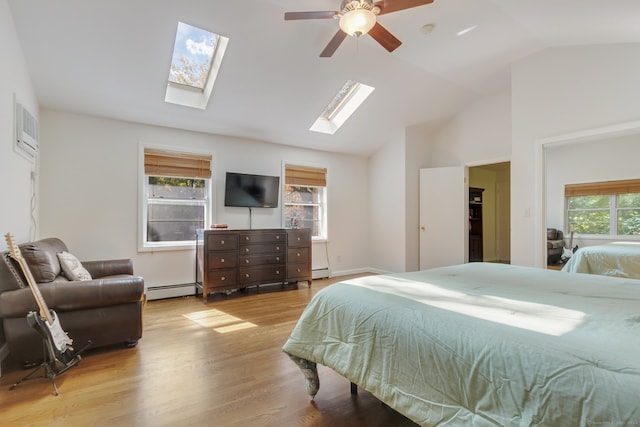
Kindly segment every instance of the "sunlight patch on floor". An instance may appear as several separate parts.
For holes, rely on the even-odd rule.
[[[217,309],[206,310],[183,314],[184,317],[205,328],[210,328],[219,333],[226,333],[256,327],[258,326],[254,324],[246,321],[238,317],[229,314]]]

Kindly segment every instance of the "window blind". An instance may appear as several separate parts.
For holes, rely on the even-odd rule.
[[[640,193],[640,179],[635,179],[631,180],[612,181],[592,183],[574,184],[565,185],[565,197],[604,195],[636,193]]]
[[[327,168],[316,168],[285,165],[285,184],[300,186],[307,186],[326,187],[326,176]]]
[[[212,156],[178,152],[164,150],[144,148],[144,171],[146,175],[207,179],[211,178],[211,164]]]

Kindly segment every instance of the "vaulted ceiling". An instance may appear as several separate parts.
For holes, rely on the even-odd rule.
[[[330,59],[318,56],[339,28],[336,19],[284,21],[284,12],[338,10],[341,0],[100,0],[9,0],[11,11],[41,107],[176,128],[268,141],[288,145],[369,156],[383,144],[401,137],[404,127],[421,124],[437,126],[476,98],[508,86],[510,63],[547,47],[586,44],[640,42],[640,0],[436,0],[431,4],[380,16],[378,21],[404,43],[390,54],[368,35],[357,39],[349,36]],[[163,102],[175,33],[178,20],[229,37],[230,41],[208,107],[202,111]],[[350,79],[375,87],[375,91],[335,135],[316,134],[307,130],[344,83]],[[422,29],[427,24],[434,24],[431,33]],[[463,35],[456,35],[464,29],[472,29]]]

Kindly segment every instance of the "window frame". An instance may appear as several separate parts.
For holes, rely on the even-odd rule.
[[[138,200],[139,204],[138,227],[138,252],[168,251],[173,250],[190,250],[194,249],[196,242],[195,235],[193,240],[186,241],[151,242],[147,241],[147,228],[148,206],[156,203],[149,203],[148,192],[149,176],[164,176],[159,174],[145,174],[145,149],[159,150],[163,151],[206,156],[211,156],[210,168],[213,172],[213,154],[208,152],[178,147],[164,146],[144,144],[139,145],[139,171]],[[210,178],[200,178],[205,180],[204,219],[204,229],[208,228],[212,223],[212,214],[215,203],[213,196],[213,173]]]
[[[291,228],[291,224],[287,224],[286,215],[286,205],[314,206],[318,205],[319,209],[320,227],[319,225],[320,235],[312,235],[312,241],[317,242],[323,242],[328,240],[328,195],[328,169],[322,166],[305,164],[294,162],[284,162],[282,168],[282,175],[283,177],[281,186],[282,198],[282,209],[281,211],[283,228]],[[326,181],[324,186],[310,185],[303,185],[287,184],[286,173],[287,167],[294,168],[316,169],[319,171],[324,171],[324,175]],[[285,200],[286,194],[285,190],[287,185],[298,187],[320,188],[320,193],[319,195],[320,203],[287,203]]]

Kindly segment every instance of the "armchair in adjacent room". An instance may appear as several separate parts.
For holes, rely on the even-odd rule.
[[[556,264],[560,261],[565,245],[563,238],[563,232],[554,228],[547,228],[547,265],[551,265]]]
[[[142,336],[142,307],[144,291],[144,278],[134,275],[132,261],[127,259],[80,262],[68,252],[66,245],[59,238],[49,238],[19,245],[21,255],[25,260],[49,309],[55,310],[62,327],[74,341],[73,346],[77,351],[91,339],[91,348],[117,344],[134,346]],[[26,316],[31,311],[38,311],[37,303],[18,263],[4,251],[0,256],[0,319],[10,356],[16,361],[25,365],[43,360],[42,337],[28,324]]]

